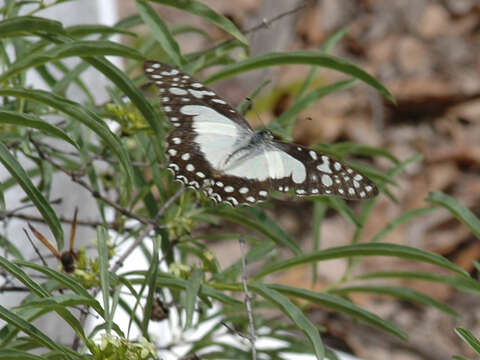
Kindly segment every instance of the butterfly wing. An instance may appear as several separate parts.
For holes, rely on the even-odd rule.
[[[279,150],[283,164],[290,164],[285,172],[286,173],[290,172],[290,176],[282,177],[276,177],[272,179],[272,189],[282,192],[294,191],[296,195],[302,196],[311,195],[335,195],[348,200],[361,200],[371,198],[378,195],[378,189],[372,181],[349,166],[324,154],[296,144],[274,141],[275,148]]]
[[[232,153],[237,149],[248,142],[253,133],[252,129],[239,113],[213,91],[196,80],[189,75],[167,65],[156,61],[145,61],[144,66],[144,71],[149,80],[155,84],[159,90],[161,103],[165,114],[175,128],[170,133],[167,140],[167,153],[169,157],[169,163],[168,167],[174,174],[175,179],[182,182],[188,186],[197,189],[203,188],[205,194],[217,202],[227,202],[235,206],[241,202],[230,193],[233,186],[241,188],[248,185],[248,180],[233,176],[225,176],[219,171]]]

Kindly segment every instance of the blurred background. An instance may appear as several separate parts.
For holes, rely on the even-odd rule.
[[[384,148],[403,161],[417,154],[423,155],[423,161],[410,165],[398,179],[398,187],[392,187],[397,203],[383,195],[376,204],[361,240],[368,240],[391,220],[407,210],[426,206],[424,199],[430,191],[441,190],[455,197],[476,213],[480,214],[480,0],[375,0],[341,1],[245,0],[227,1],[203,1],[217,11],[229,17],[242,30],[256,29],[247,33],[253,56],[272,51],[317,49],[338,30],[347,27],[349,32],[331,53],[356,64],[376,77],[392,92],[398,103],[395,107],[373,90],[364,85],[354,86],[352,90],[336,93],[321,100],[298,117],[294,133],[294,141],[306,145],[327,142],[350,141]],[[356,303],[400,325],[409,335],[410,341],[405,343],[386,334],[323,309],[312,308],[310,313],[313,320],[326,326],[329,333],[327,343],[366,359],[431,360],[450,359],[451,354],[469,352],[452,331],[454,326],[465,326],[480,335],[480,304],[475,296],[457,292],[443,284],[403,281],[399,284],[411,286],[449,304],[465,317],[457,321],[434,309],[425,309],[411,303],[367,294],[354,298]],[[473,273],[471,262],[480,258],[480,244],[470,231],[445,211],[437,211],[413,220],[391,232],[383,241],[418,247],[440,254]],[[265,80],[271,80],[270,85],[256,98],[248,119],[253,126],[264,124],[277,117],[288,107],[295,94],[295,85],[304,79],[309,70],[309,66],[284,66],[269,70],[259,70],[213,85],[217,92],[236,105]],[[295,235],[307,253],[312,245],[312,203],[292,199],[276,202],[271,212],[279,222]],[[323,248],[349,244],[355,228],[338,214],[328,212],[321,233]],[[160,16],[172,24],[190,24],[202,27],[217,42],[225,38],[225,34],[194,16],[188,16],[175,9],[157,6]],[[430,271],[429,265],[395,259],[369,258],[356,270],[360,272],[396,269]],[[344,261],[320,262],[318,290],[339,278],[345,267]],[[311,267],[306,267],[287,272],[274,281],[307,288],[311,285]],[[237,260],[236,242],[223,242],[212,247],[225,266]],[[183,35],[177,38],[184,53],[213,46],[197,35]],[[320,86],[341,79],[342,75],[329,70],[320,70],[316,79]],[[121,18],[135,12],[135,4],[123,1],[118,11]],[[374,166],[380,170],[387,164],[379,160]],[[432,272],[440,271],[432,266]]]
[[[331,53],[352,62],[377,78],[392,92],[398,103],[395,107],[369,87],[359,84],[349,90],[333,94],[319,101],[298,117],[294,133],[294,141],[306,145],[347,141],[384,148],[403,161],[419,153],[424,159],[411,165],[398,179],[398,187],[391,187],[397,202],[382,195],[373,210],[360,241],[369,240],[392,219],[408,210],[426,206],[424,199],[429,191],[440,190],[455,197],[478,215],[480,211],[480,0],[328,0],[308,1],[286,0],[201,0],[207,5],[231,19],[240,29],[247,30],[247,37],[251,43],[251,56],[269,52],[320,48],[329,37],[342,28],[348,28],[348,33]],[[408,302],[367,294],[352,298],[357,304],[400,326],[410,337],[408,344],[374,328],[328,310],[312,307],[309,316],[314,322],[325,326],[329,332],[324,338],[327,344],[366,359],[435,360],[450,359],[454,353],[470,354],[466,346],[453,332],[454,326],[463,326],[480,336],[480,303],[474,295],[461,294],[442,284],[403,281],[399,284],[416,288],[448,304],[465,316],[456,320],[432,308],[425,308]],[[442,255],[476,275],[471,263],[480,258],[480,243],[469,230],[445,211],[436,211],[413,220],[389,233],[382,241],[418,247]],[[291,103],[299,84],[309,71],[309,66],[284,66],[270,70],[258,70],[212,86],[233,105],[237,105],[265,80],[272,81],[255,100],[247,120],[254,126],[265,124],[279,116]],[[38,15],[60,20],[66,25],[91,22],[110,25],[137,12],[134,0],[83,0],[59,6]],[[269,211],[297,240],[307,253],[312,247],[312,202],[285,199],[276,201]],[[196,16],[186,14],[170,7],[155,6],[162,19],[173,25],[188,24],[203,28],[212,37],[213,43],[195,34],[178,35],[177,39],[184,53],[204,49],[226,38],[223,32]],[[327,212],[321,234],[322,248],[349,244],[356,228],[336,212]],[[429,265],[389,258],[367,258],[355,270],[359,272],[397,269],[430,271]],[[345,261],[334,261],[319,264],[318,290],[337,280],[345,268]],[[311,267],[297,267],[274,281],[307,289],[311,283]],[[226,267],[238,259],[238,245],[235,241],[208,245]],[[320,70],[315,80],[318,86],[342,79],[343,75],[330,70]],[[105,96],[103,80],[94,72],[86,75],[98,82],[99,99]],[[25,223],[10,224],[9,232],[18,233],[19,241],[26,241],[21,230]],[[58,197],[71,196],[71,189],[62,186],[61,180],[57,180]],[[95,208],[95,204],[82,204],[80,217]],[[388,165],[378,158],[372,166],[381,170]],[[57,326],[48,319],[43,326],[51,331]],[[93,233],[78,234],[79,241],[93,237]],[[73,214],[73,202],[62,213]],[[15,303],[15,298],[11,297],[1,302]],[[72,336],[59,331],[58,338]],[[431,266],[432,272],[438,272],[440,268]],[[75,193],[81,203],[82,193]],[[138,32],[147,30],[139,26]]]

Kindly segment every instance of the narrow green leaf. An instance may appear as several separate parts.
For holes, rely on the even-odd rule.
[[[78,149],[78,144],[72,139],[61,129],[46,122],[40,118],[29,114],[23,114],[18,112],[5,110],[0,110],[0,123],[11,124],[15,125],[24,126],[37,129],[42,131],[51,136],[59,138],[69,143]]]
[[[9,240],[5,237],[1,235],[0,236],[0,247],[4,249],[3,253],[14,257],[19,260],[24,260],[24,257],[21,251]]]
[[[473,360],[473,359],[458,355],[453,355],[452,358],[456,360]]]
[[[240,73],[264,67],[292,64],[300,64],[315,65],[324,67],[339,71],[361,80],[376,89],[390,101],[395,104],[395,100],[389,91],[379,82],[372,76],[353,64],[345,60],[322,52],[302,51],[293,51],[282,53],[270,53],[256,57],[249,58],[245,60],[237,62],[222,69],[205,80],[205,84],[217,81],[221,79],[233,76]]]
[[[38,33],[49,34],[64,34],[65,32],[61,23],[53,20],[40,17],[30,16],[18,16],[0,21],[0,38],[4,38],[16,36],[33,35],[37,35]]]
[[[85,58],[84,60],[93,66],[111,81],[126,95],[142,114],[145,120],[147,121],[158,138],[160,143],[163,141],[163,132],[161,125],[162,121],[158,113],[148,101],[137,86],[133,82],[126,74],[104,58],[97,57],[95,58]]]
[[[7,272],[18,280],[23,284],[34,294],[40,297],[44,298],[50,296],[48,292],[39,284],[35,281],[27,274],[17,265],[9,261],[5,257],[0,256],[0,266]]]
[[[252,105],[252,100],[257,97],[260,92],[271,82],[270,80],[266,80],[260,84],[256,89],[250,93],[248,97],[239,104],[236,108],[238,112],[244,116],[250,109]]]
[[[331,36],[330,36],[320,49],[322,51],[326,53],[328,53],[335,47],[337,43],[343,39],[345,35],[351,30],[347,27],[343,27],[338,30]]]
[[[216,207],[208,210],[206,212],[233,221],[257,231],[264,235],[269,239],[277,243],[278,245],[285,246],[291,250],[295,254],[301,254],[302,251],[295,240],[264,212],[257,208],[244,208],[234,209],[226,207]]]
[[[196,15],[202,17],[216,25],[228,33],[233,37],[242,43],[247,46],[248,45],[248,41],[245,37],[236,27],[230,20],[214,11],[203,3],[193,0],[184,1],[172,0],[152,0],[152,1],[177,8],[183,11],[193,13],[191,14]]]
[[[203,278],[203,273],[200,269],[195,269],[187,283],[186,306],[186,320],[185,329],[189,329],[192,325],[193,317],[195,309],[196,299],[201,286],[201,282]]]
[[[152,7],[148,3],[143,0],[137,1],[136,2],[139,13],[143,21],[150,29],[154,38],[156,39],[177,67],[182,68],[187,62],[181,53],[180,47],[170,32],[168,28]]]
[[[17,315],[0,305],[0,319],[2,319],[11,325],[15,327],[29,335],[38,342],[48,348],[53,350],[57,350],[61,352],[67,359],[80,358],[80,356],[75,353],[71,350],[64,346],[58,344],[40,331],[40,330],[30,323],[26,321]]]
[[[98,226],[97,229],[97,239],[98,257],[99,263],[100,283],[102,294],[104,306],[105,318],[107,326],[107,333],[110,333],[112,326],[112,315],[110,312],[109,297],[110,299],[110,281],[109,268],[108,245],[107,247],[108,236],[106,231],[104,227]]]
[[[480,293],[480,282],[479,282],[472,278],[464,276],[448,276],[429,272],[413,271],[379,271],[377,272],[368,273],[357,276],[356,279],[360,279],[364,280],[368,279],[385,278],[395,278],[417,280],[444,283],[463,291],[475,293]]]
[[[80,38],[86,37],[95,34],[99,34],[104,36],[108,36],[118,34],[127,35],[137,37],[137,33],[123,29],[119,27],[102,25],[100,24],[89,24],[87,25],[80,25],[72,26],[65,28],[66,33],[71,37]]]
[[[227,295],[220,291],[218,291],[207,285],[202,284],[199,291],[199,295],[203,297],[213,298],[225,304],[235,306],[242,305],[243,302],[236,299]],[[178,289],[186,290],[188,285],[186,280],[181,279],[172,277],[171,276],[167,277],[163,274],[159,274],[157,281],[157,286],[161,286],[170,287]],[[131,282],[134,283],[134,281]]]
[[[472,333],[472,332],[467,329],[460,327],[456,327],[454,330],[457,335],[466,343],[479,355],[480,355],[480,342]]]
[[[473,233],[477,239],[480,239],[480,219],[476,215],[457,200],[452,197],[441,192],[431,192],[425,200],[434,204],[444,207],[448,210],[460,221],[465,225],[470,228]]]
[[[8,149],[1,141],[0,144],[0,161],[15,179],[41,214],[47,224],[52,232],[56,240],[58,249],[61,250],[63,247],[64,236],[62,227],[55,213],[48,202],[37,188],[33,184],[25,171]]]
[[[87,339],[83,330],[83,326],[79,320],[69,311],[67,310],[65,305],[57,303],[53,298],[46,298],[39,300],[30,302],[22,305],[16,308],[17,310],[22,311],[27,311],[31,309],[38,310],[36,317],[39,317],[43,315],[53,311],[59,314],[66,323],[71,327],[84,343],[86,343]]]
[[[321,247],[321,228],[327,209],[326,205],[318,201],[314,201],[313,204],[314,208],[312,217],[313,231],[313,251],[319,251]],[[312,286],[317,283],[318,273],[316,264],[312,264]]]
[[[0,76],[0,83],[11,77],[23,72],[28,68],[35,67],[56,60],[69,57],[86,57],[84,58],[99,56],[119,56],[139,60],[143,60],[143,55],[134,49],[123,45],[108,41],[94,40],[96,41],[82,40],[76,41],[58,45],[41,53],[37,53],[21,58],[14,63],[4,72]]]
[[[403,340],[407,340],[408,336],[397,327],[389,322],[384,320],[378,316],[357,306],[351,302],[339,297],[326,293],[321,293],[299,288],[277,284],[269,284],[268,287],[277,291],[287,296],[292,296],[315,303],[328,308],[351,316],[389,332]]]
[[[389,243],[363,243],[352,245],[335,247],[303,255],[297,256],[288,260],[278,262],[264,267],[253,279],[257,280],[269,274],[287,269],[299,265],[338,258],[347,258],[357,256],[385,256],[411,259],[433,264],[453,271],[461,275],[468,277],[468,273],[463,269],[452,263],[443,257],[420,249]]]
[[[148,290],[142,326],[142,330],[145,337],[148,339],[148,328],[151,317],[152,308],[155,300],[155,295],[157,287],[157,280],[159,264],[159,251],[161,243],[160,242],[161,240],[159,236],[155,236],[153,239],[153,250],[151,263],[146,277],[145,282],[148,286]]]
[[[429,214],[435,210],[437,210],[433,207],[428,207],[424,208],[413,209],[402,214],[391,221],[384,227],[372,238],[371,242],[378,242],[392,231],[397,227],[411,220],[421,216]]]
[[[5,349],[0,349],[0,359],[5,360],[44,360],[49,357],[35,355],[30,353],[13,349],[3,348]]]
[[[84,287],[71,277],[59,271],[55,270],[27,261],[18,260],[14,262],[14,263],[20,266],[24,266],[34,270],[40,272],[48,277],[57,281],[61,284],[74,292],[74,293],[83,297],[89,297],[92,299],[94,299]],[[99,306],[97,307],[92,307],[102,316],[103,312]]]
[[[120,140],[106,125],[101,118],[91,111],[77,103],[71,101],[67,99],[46,91],[17,88],[12,89],[0,89],[0,96],[13,96],[19,98],[23,98],[50,106],[64,113],[81,122],[99,136],[109,147],[112,152],[116,155],[126,172],[128,180],[133,179],[133,172],[128,153]]]
[[[256,292],[282,310],[282,312],[290,318],[296,325],[299,329],[303,331],[310,341],[312,345],[315,354],[318,360],[324,360],[325,352],[318,330],[315,326],[303,313],[303,312],[286,297],[279,292],[261,283],[254,283],[249,285],[252,291]]]
[[[454,317],[459,317],[458,313],[448,306],[440,302],[425,294],[412,289],[396,286],[377,286],[369,285],[367,286],[353,286],[334,289],[330,290],[331,293],[342,295],[346,295],[355,292],[362,292],[393,296],[394,297],[425,305],[434,307],[445,313]]]
[[[287,134],[290,134],[294,124],[296,117],[299,113],[312,105],[317,101],[322,98],[332,93],[350,88],[356,81],[356,79],[351,79],[347,80],[341,81],[332,84],[320,87],[314,90],[300,98],[295,101],[295,103],[282,113],[272,125],[275,127],[277,124],[281,127],[286,129]]]

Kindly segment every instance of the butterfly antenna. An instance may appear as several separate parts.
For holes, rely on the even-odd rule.
[[[76,231],[77,219],[78,211],[78,207],[75,207],[74,215],[71,228],[70,237],[69,251],[73,253],[74,245]]]
[[[37,239],[41,241],[51,252],[57,259],[60,259],[61,257],[57,250],[46,238],[29,223],[28,224],[28,225],[30,229]]]

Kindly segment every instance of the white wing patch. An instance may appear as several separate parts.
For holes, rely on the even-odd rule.
[[[240,146],[236,144],[240,138],[248,139],[250,131],[242,127],[227,117],[219,113],[212,108],[201,105],[185,105],[179,109],[182,114],[193,116],[193,129],[196,134],[195,141],[199,145],[200,149],[205,155],[205,159],[210,163],[213,168],[221,170],[224,166],[228,156],[234,152]]]
[[[306,168],[301,162],[288,154],[280,150],[264,148],[264,151],[258,151],[246,158],[242,158],[233,163],[230,163],[228,167],[224,169],[224,173],[228,175],[263,181],[269,179],[279,179],[292,177],[294,183],[301,183],[305,181],[306,177]]]

